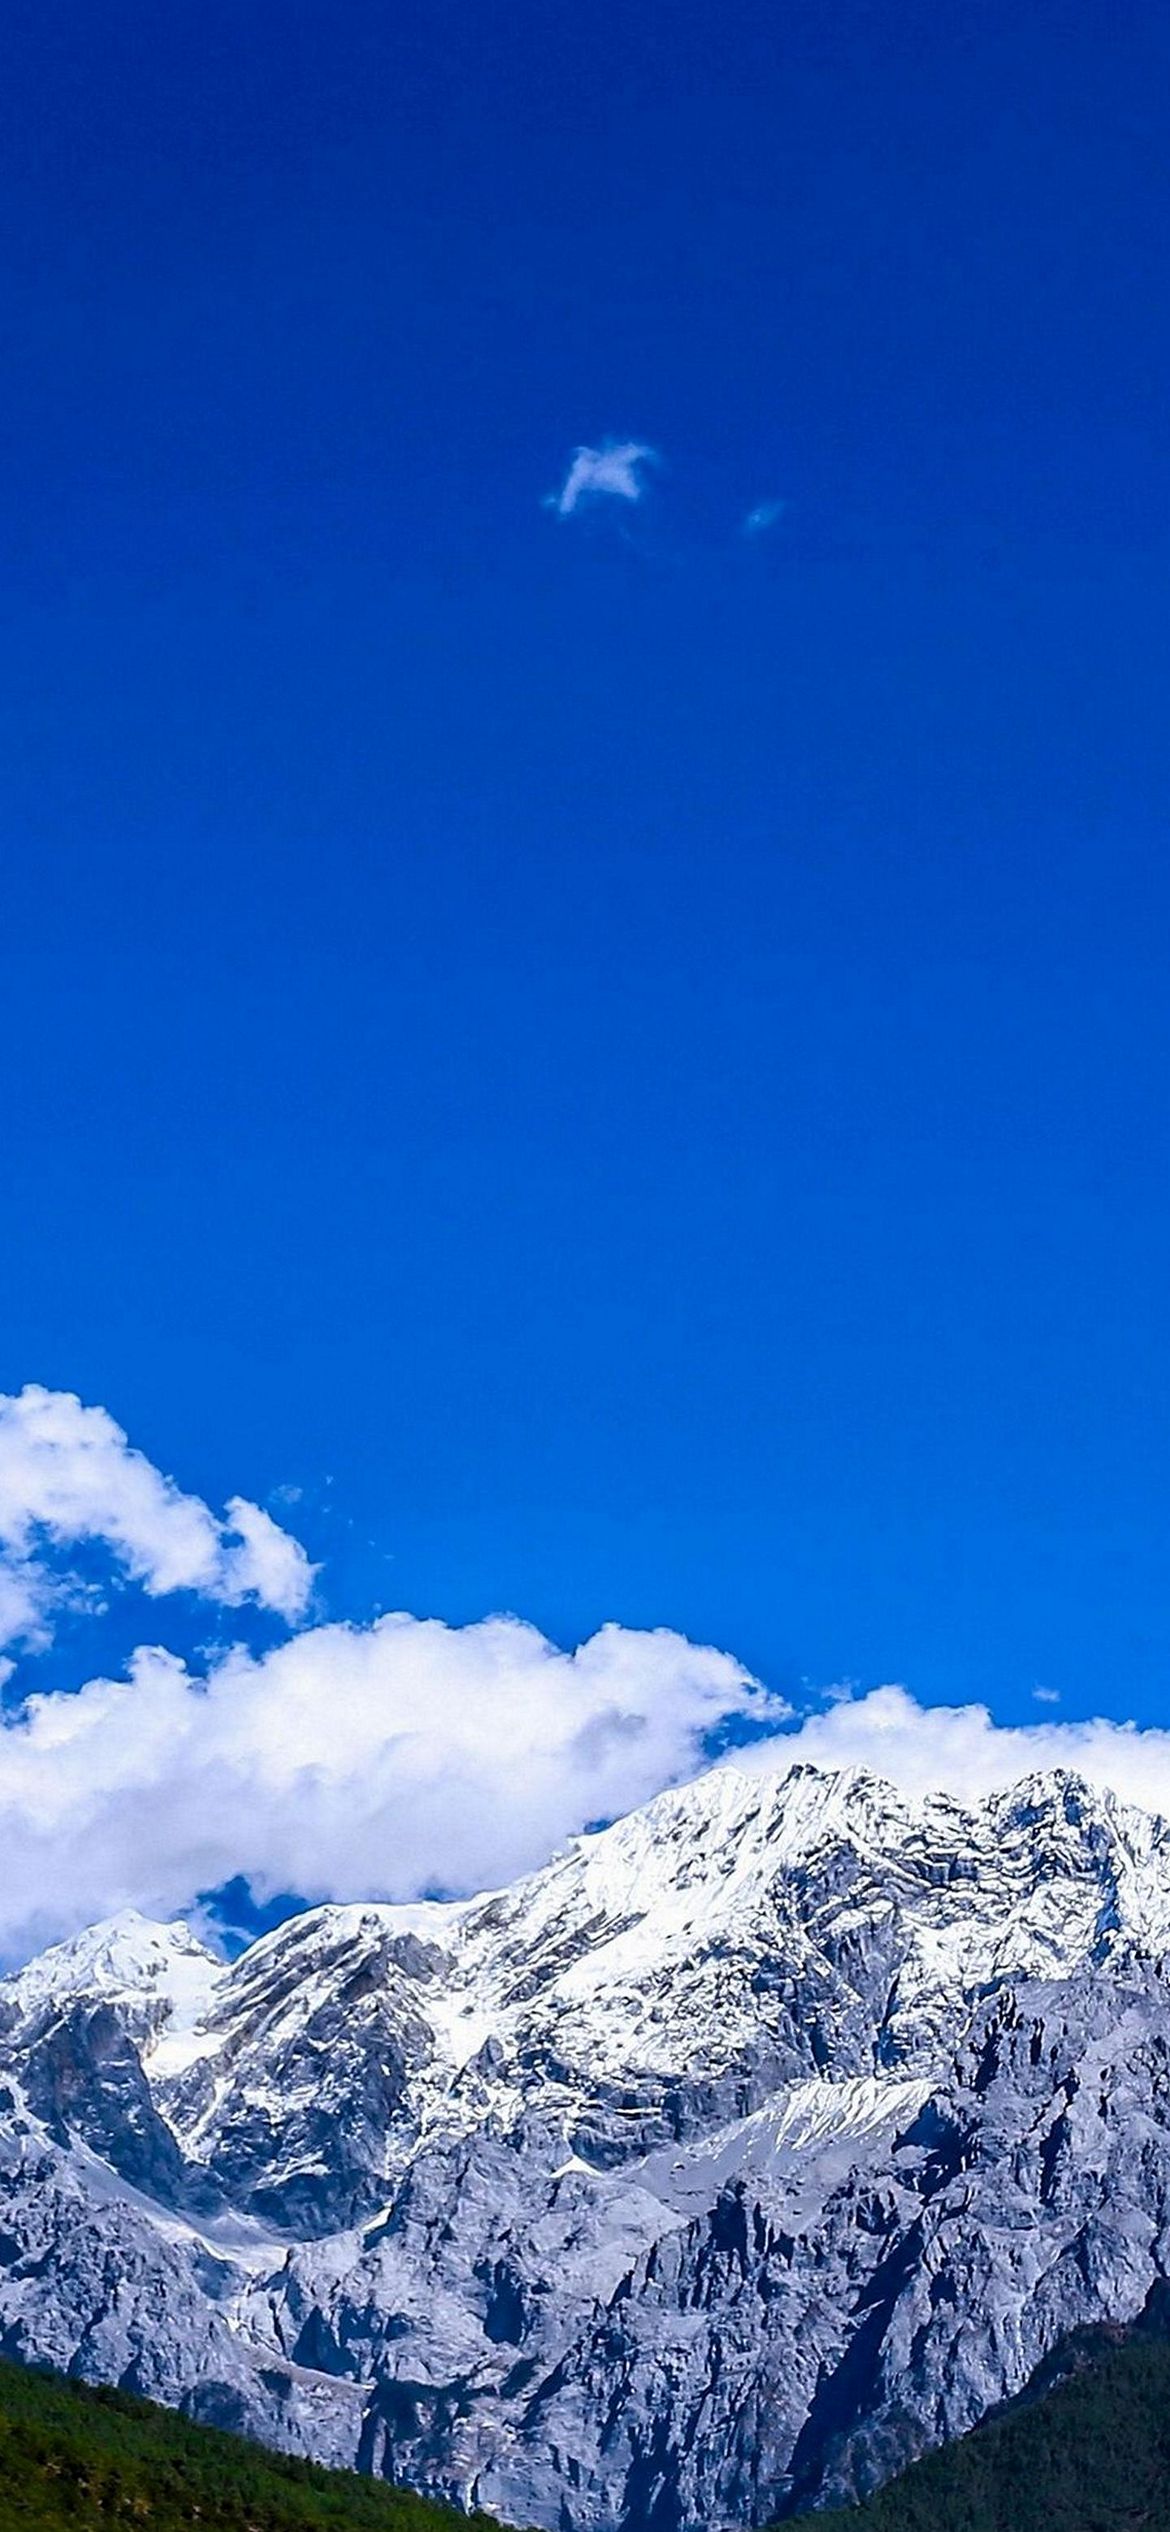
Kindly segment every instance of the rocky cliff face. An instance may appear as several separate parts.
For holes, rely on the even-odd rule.
[[[1170,2256],[1170,1829],[1064,1775],[1033,1779],[970,1811],[939,1797],[912,1805],[869,1776],[723,1768],[656,1801],[511,1890],[452,1907],[326,1907],[292,1921],[224,1968],[185,1931],[127,1917],[58,1948],[0,1986],[0,2350],[120,2381],[292,2448],[379,2471],[548,2530],[750,2524],[864,2490],[1017,2389],[1070,2327],[1136,2316]]]

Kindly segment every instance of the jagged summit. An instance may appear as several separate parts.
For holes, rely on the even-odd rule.
[[[667,1789],[617,1822],[573,1838],[559,1857],[510,1888],[455,1902],[329,1901],[302,1911],[247,1946],[240,1958],[253,1968],[291,1946],[307,1957],[317,1946],[412,1934],[423,1943],[458,1943],[460,1927],[494,1907],[516,1908],[526,1896],[562,1895],[585,1878],[591,1893],[623,1912],[634,1886],[639,1913],[667,1882],[726,1879],[731,1850],[735,1874],[746,1877],[764,1850],[773,1866],[789,1865],[834,1840],[859,1848],[872,1844],[883,1856],[931,1823],[945,1836],[979,1843],[989,1826],[1032,1829],[1049,1820],[1081,1829],[1096,1819],[1112,1828],[1131,1853],[1145,1855],[1170,1835],[1165,1822],[1064,1767],[1032,1772],[970,1804],[935,1789],[910,1795],[873,1769],[783,1761],[780,1741],[774,1765],[766,1765],[756,1744],[749,1760],[724,1759],[696,1778]],[[90,1987],[102,1991],[165,1983],[171,1963],[192,1959],[222,1969],[221,1957],[183,1919],[157,1920],[131,1906],[55,1944],[0,1982],[0,1991]]]
[[[139,2383],[297,2448],[366,2465],[551,2532],[755,2523],[865,2486],[1015,2389],[1065,2327],[1131,2314],[1170,2263],[1170,1835],[1164,1822],[1060,1769],[964,1804],[941,1793],[908,1797],[869,1770],[764,1765],[755,1752],[664,1793],[511,1887],[447,1905],[326,1904],[289,1920],[225,1965],[183,1925],[155,1926],[131,1911],[55,1947],[0,1988],[0,2348]]]

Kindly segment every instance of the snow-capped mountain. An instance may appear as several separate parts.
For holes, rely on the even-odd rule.
[[[754,2523],[865,2489],[1020,2386],[1059,2336],[1085,2320],[1133,2318],[1170,2259],[1170,1829],[1065,1774],[1033,1778],[969,1810],[942,1796],[911,1803],[870,1775],[724,1766],[652,1803],[509,1890],[452,1906],[327,1906],[292,1920],[224,1967],[185,1929],[125,1916],[52,1950],[0,1986],[0,2349],[135,2386],[293,2448],[369,2467],[524,2524],[681,2527]]]

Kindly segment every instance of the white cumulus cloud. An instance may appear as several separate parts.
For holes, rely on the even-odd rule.
[[[9,1957],[129,1903],[164,1915],[189,1906],[197,1894],[244,1872],[259,1894],[409,1898],[436,1888],[471,1892],[536,1866],[589,1820],[618,1814],[701,1765],[705,1737],[728,1713],[779,1721],[787,1711],[730,1656],[668,1632],[605,1627],[570,1654],[512,1616],[464,1627],[394,1614],[367,1626],[314,1626],[261,1658],[235,1651],[199,1679],[163,1649],[141,1649],[122,1680],[94,1679],[77,1693],[37,1696],[0,1729],[0,1950]]]
[[[657,453],[650,445],[636,442],[606,440],[599,447],[579,446],[574,452],[560,491],[547,497],[546,505],[563,518],[600,500],[612,499],[636,505],[646,494],[645,468],[658,462]]]
[[[998,1726],[984,1705],[923,1706],[902,1686],[838,1692],[800,1722],[730,1654],[671,1633],[607,1626],[570,1652],[511,1615],[461,1627],[399,1613],[366,1625],[307,1623],[313,1571],[301,1545],[257,1505],[233,1495],[222,1519],[151,1464],[106,1413],[69,1395],[34,1387],[0,1401],[0,1645],[43,1644],[70,1585],[67,1550],[98,1541],[121,1571],[155,1597],[182,1588],[228,1608],[253,1599],[300,1629],[265,1654],[234,1647],[198,1675],[162,1646],[139,1648],[124,1674],[0,1707],[0,1956],[10,1960],[127,1904],[168,1916],[242,1873],[261,1899],[286,1890],[308,1898],[413,1898],[435,1889],[469,1893],[536,1867],[588,1821],[616,1816],[699,1769],[720,1725],[768,1735],[734,1752],[735,1765],[777,1771],[806,1760],[828,1767],[865,1766],[914,1796],[938,1787],[969,1801],[1037,1770],[1064,1766],[1138,1804],[1170,1814],[1170,1732],[1101,1718]],[[0,1652],[0,1680],[13,1698],[12,1663]]]
[[[154,1596],[185,1588],[228,1607],[250,1599],[292,1621],[304,1615],[314,1574],[302,1547],[255,1504],[233,1497],[221,1522],[200,1498],[185,1493],[139,1452],[104,1408],[85,1406],[75,1395],[29,1384],[19,1394],[0,1396],[0,1644],[40,1645],[49,1639],[53,1610],[71,1599],[76,1589],[45,1553],[97,1542],[106,1547],[116,1567]]]
[[[827,1767],[862,1767],[891,1781],[911,1797],[939,1789],[970,1803],[1031,1773],[1065,1768],[1139,1806],[1170,1816],[1170,1730],[1097,1717],[1078,1722],[1051,1720],[1015,1726],[998,1725],[985,1705],[931,1706],[919,1703],[902,1685],[886,1685],[859,1696],[842,1696],[776,1741],[761,1742],[738,1758],[737,1763],[768,1768],[804,1761]]]

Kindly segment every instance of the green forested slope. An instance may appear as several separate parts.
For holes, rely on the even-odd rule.
[[[270,2453],[242,2438],[189,2422],[172,2413],[119,2391],[95,2390],[53,2375],[0,2363],[0,2532],[83,2532],[92,2527],[138,2526],[145,2532],[450,2532],[462,2519],[406,2491],[348,2473],[327,2471]]]
[[[120,2392],[97,2390],[58,2377],[0,2363],[0,2532],[86,2532],[86,2527],[141,2526],[148,2532],[451,2532],[459,2518],[413,2494],[367,2478],[298,2463]],[[1087,2333],[1057,2360],[1069,2377],[1026,2397],[958,2442],[922,2460],[861,2506],[802,2518],[809,2532],[1170,2532],[1170,2343],[1140,2334],[1121,2344]]]
[[[1071,2378],[1005,2409],[963,2438],[918,2462],[861,2506],[803,2517],[809,2532],[1140,2532],[1170,2532],[1170,2346],[1160,2339],[1136,2337],[1121,2346],[1087,2334],[1070,2353]]]

